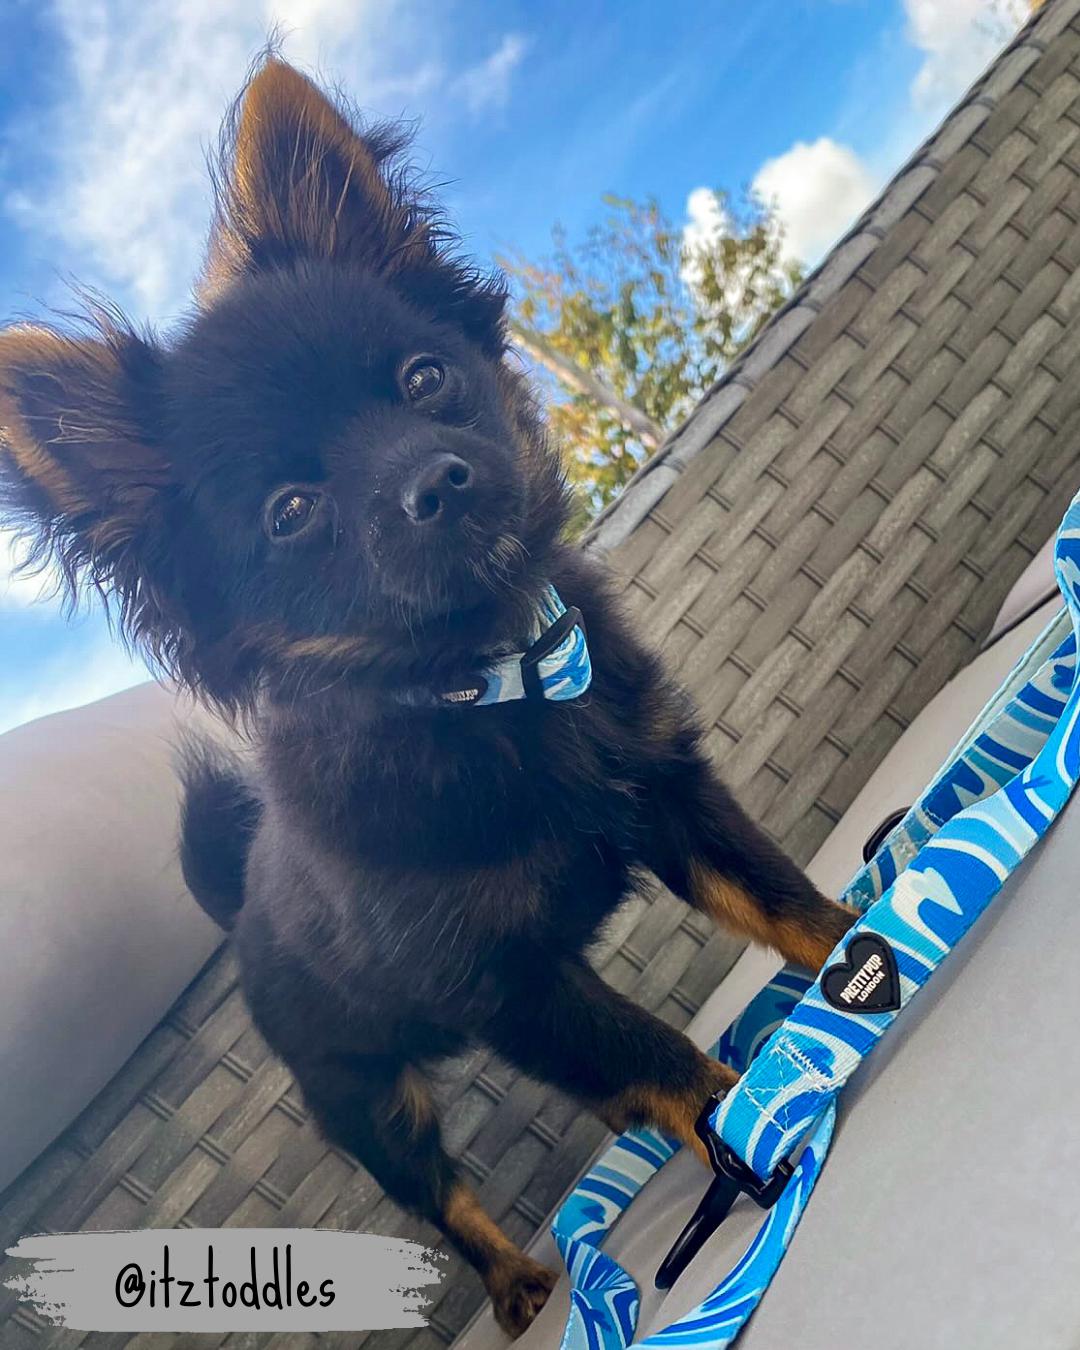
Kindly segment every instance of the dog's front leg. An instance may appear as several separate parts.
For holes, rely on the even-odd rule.
[[[739,805],[688,734],[659,752],[648,773],[640,860],[674,892],[723,925],[776,950],[787,960],[816,972],[856,918],[855,912],[825,897]]]
[[[493,1047],[528,1074],[552,1084],[582,1101],[616,1132],[644,1124],[657,1127],[690,1146],[707,1165],[705,1148],[694,1125],[709,1095],[732,1087],[738,1075],[705,1055],[686,1036],[613,989],[581,959],[567,958],[557,962],[537,961],[533,969],[521,972],[519,986],[504,1004],[488,1035]]]
[[[428,1085],[421,1071],[413,1065],[388,1063],[384,1057],[338,1056],[293,1067],[307,1105],[329,1140],[356,1156],[390,1197],[436,1225],[479,1273],[491,1298],[498,1323],[511,1337],[521,1335],[542,1307],[556,1279],[553,1273],[524,1254],[487,1214],[442,1147],[440,1125]]]

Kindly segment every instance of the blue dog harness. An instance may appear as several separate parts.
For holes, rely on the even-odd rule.
[[[447,690],[414,687],[397,692],[398,701],[413,706],[431,707],[482,706],[524,699],[566,701],[578,698],[590,685],[592,672],[584,622],[580,611],[574,607],[567,608],[552,585],[543,591],[532,625],[530,646],[523,652],[515,652],[496,657],[470,675],[463,686]]]
[[[743,1074],[728,1096],[709,1101],[697,1124],[717,1174],[708,1192],[658,1272],[657,1285],[668,1288],[740,1197],[750,1197],[767,1215],[746,1251],[703,1302],[668,1328],[635,1341],[640,1294],[630,1275],[600,1248],[606,1234],[646,1182],[680,1145],[652,1130],[635,1130],[616,1140],[565,1201],[553,1222],[553,1233],[571,1278],[571,1305],[562,1350],[625,1350],[629,1346],[720,1350],[734,1340],[762,1296],[781,1261],[822,1167],[833,1133],[838,1093],[1063,809],[1080,775],[1080,680],[1075,679],[1080,628],[1080,495],[1069,508],[1056,541],[1055,569],[1066,607],[1017,665],[917,802],[887,837],[841,898],[862,914],[816,978],[789,966],[758,994],[713,1047],[713,1055]]]

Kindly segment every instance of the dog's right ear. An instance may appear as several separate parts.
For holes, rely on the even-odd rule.
[[[160,655],[176,645],[177,631],[161,586],[169,571],[163,518],[170,479],[168,464],[148,431],[160,373],[156,349],[108,315],[97,314],[94,333],[69,335],[46,326],[22,325],[0,331],[0,514],[28,539],[33,563],[56,562],[73,599],[82,585],[114,598],[126,634]]]
[[[495,356],[504,350],[503,316],[507,295],[500,279],[485,277],[451,253],[448,233],[422,192],[413,189],[398,160],[408,137],[399,126],[359,126],[341,102],[330,98],[299,71],[273,57],[257,70],[236,102],[224,128],[215,170],[216,210],[198,299],[204,306],[241,278],[308,260],[355,265],[378,273],[408,298],[444,321],[457,322],[469,338]]]
[[[224,128],[215,176],[217,207],[199,299],[206,300],[240,276],[304,259],[320,259],[359,263],[384,274],[425,256],[429,247],[425,222],[388,176],[388,165],[402,146],[401,134],[388,126],[357,131],[340,108],[299,71],[277,58],[270,58],[258,69],[240,95]]]

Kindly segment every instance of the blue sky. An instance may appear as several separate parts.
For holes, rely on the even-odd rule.
[[[446,187],[442,195],[474,254],[485,261],[501,250],[543,255],[556,219],[577,237],[601,214],[600,194],[656,195],[672,219],[706,230],[700,187],[756,188],[779,207],[793,253],[811,262],[836,238],[954,102],[1007,36],[1020,0],[669,0],[499,0],[8,0],[0,9],[0,319],[24,317],[65,302],[64,278],[73,277],[104,290],[135,318],[166,326],[183,310],[209,213],[203,156],[253,54],[276,25],[284,35],[284,55],[342,84],[367,111],[419,119],[415,157]],[[112,638],[98,608],[65,620],[55,600],[32,604],[40,583],[8,579],[10,541],[0,533],[0,729],[104,695],[146,676]]]

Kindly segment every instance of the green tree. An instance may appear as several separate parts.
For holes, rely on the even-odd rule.
[[[553,254],[539,263],[519,257],[499,259],[513,280],[515,293],[512,328],[517,344],[549,372],[549,423],[565,454],[569,476],[580,490],[583,516],[592,515],[616,495],[642,461],[693,407],[801,278],[799,268],[784,260],[782,233],[774,217],[753,199],[734,205],[728,195],[717,191],[698,196],[697,227],[685,231],[668,221],[654,199],[642,202],[606,195],[607,217],[577,246],[571,246],[561,226],[553,231]]]

